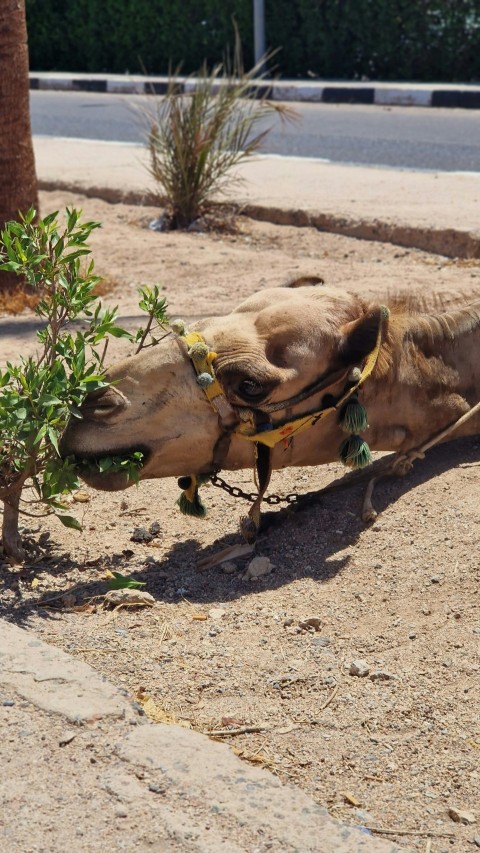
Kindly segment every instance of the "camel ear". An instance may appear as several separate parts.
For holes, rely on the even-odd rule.
[[[311,275],[307,275],[290,280],[283,285],[288,288],[295,288],[303,286],[313,286],[324,285],[325,281],[322,277],[318,276]]]
[[[338,353],[338,357],[342,365],[352,365],[357,364],[363,360],[375,347],[382,318],[382,309],[379,307],[373,309],[359,319],[348,324],[342,328],[342,336]]]

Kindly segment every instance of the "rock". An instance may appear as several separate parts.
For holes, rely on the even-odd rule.
[[[327,637],[322,635],[323,636],[314,637],[312,640],[312,644],[317,647],[324,648],[328,647],[331,643],[331,639]]]
[[[111,590],[104,595],[103,607],[132,606],[147,606],[152,607],[156,604],[154,597],[149,593],[143,590],[126,588]]]
[[[59,746],[62,747],[72,742],[76,736],[77,732],[73,730],[67,729],[62,734],[59,739]]]
[[[157,520],[150,525],[148,531],[153,538],[159,536],[161,529],[160,524]]]
[[[385,681],[397,678],[396,676],[386,671],[380,670],[375,670],[369,676],[371,681]]]
[[[355,817],[361,824],[365,824],[374,823],[374,819],[372,815],[367,811],[363,809],[359,808],[354,808],[352,811]]]
[[[471,825],[475,823],[476,819],[474,814],[472,812],[455,808],[457,807],[449,807],[448,812],[449,817],[455,822],[460,823],[467,825]]]
[[[442,579],[440,575],[435,575],[430,578],[430,582],[433,584],[438,584],[440,583]]]
[[[273,569],[273,565],[268,557],[257,556],[250,562],[244,575],[242,580],[254,579],[271,573]]]
[[[409,639],[414,640],[417,636],[416,632],[412,631],[408,634]]]
[[[293,617],[289,617],[285,619],[283,623],[283,627],[289,627],[293,625],[294,621]]]
[[[362,677],[366,677],[370,671],[369,666],[366,661],[360,659],[356,659],[351,662],[349,669],[349,674],[353,676]]]
[[[131,536],[129,541],[138,542],[151,542],[154,537],[146,528],[139,527],[134,528]]]
[[[216,607],[218,608],[212,608],[208,611],[208,615],[211,619],[216,620],[220,619],[224,617],[226,613],[226,610],[222,608]]]
[[[232,562],[226,561],[228,562],[222,563],[222,569],[223,573],[228,574],[232,574],[236,572],[237,568],[233,562]]]
[[[321,620],[317,617],[311,617],[306,619],[299,622],[299,626],[300,630],[313,631],[317,632],[320,631],[321,625]]]
[[[473,842],[476,846],[480,848],[480,835],[474,837]]]

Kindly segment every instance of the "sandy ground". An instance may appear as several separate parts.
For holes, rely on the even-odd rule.
[[[29,559],[20,571],[3,566],[0,583],[0,613],[86,661],[132,693],[151,696],[148,711],[158,719],[173,720],[201,731],[235,730],[224,736],[243,759],[268,767],[282,779],[295,782],[340,819],[365,826],[421,853],[467,853],[480,845],[480,653],[478,476],[480,465],[480,439],[470,439],[436,449],[404,480],[386,481],[377,491],[378,520],[368,529],[359,521],[360,490],[339,493],[299,513],[280,509],[258,544],[257,553],[270,559],[274,572],[255,581],[245,580],[245,559],[198,573],[197,560],[213,550],[240,541],[236,523],[245,508],[224,492],[208,486],[203,492],[210,511],[206,521],[184,519],[174,507],[178,489],[174,481],[144,483],[124,494],[105,494],[86,489],[87,502],[72,502],[72,511],[84,522],[83,534],[67,531],[52,519],[24,519]],[[137,326],[136,288],[143,283],[163,285],[172,316],[194,317],[224,313],[252,292],[302,274],[321,274],[329,284],[374,296],[403,292],[431,301],[454,302],[480,294],[480,261],[449,260],[441,256],[304,229],[239,219],[237,234],[154,233],[145,226],[159,211],[54,192],[42,194],[42,214],[73,205],[104,224],[91,241],[97,271],[106,277],[112,291],[104,300],[118,305],[125,321]],[[106,592],[108,569],[134,575],[157,600],[153,609],[104,611],[94,597]],[[318,489],[343,472],[339,464],[274,474],[271,490],[280,493]],[[0,362],[35,348],[32,317],[0,318]],[[148,527],[158,521],[161,532],[149,543],[131,542],[133,527]],[[451,808],[475,813],[475,824],[457,823],[448,815]],[[231,483],[253,489],[249,471],[227,477]],[[361,659],[369,672],[362,677],[350,674],[351,662]]]

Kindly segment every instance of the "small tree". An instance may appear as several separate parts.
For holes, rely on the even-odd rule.
[[[257,97],[265,85],[259,71],[264,64],[264,59],[248,73],[243,71],[238,42],[231,71],[227,65],[219,64],[210,73],[205,66],[186,82],[187,93],[181,93],[175,78],[170,79],[166,96],[156,101],[156,114],[150,125],[148,140],[151,173],[168,199],[168,224],[170,228],[187,228],[211,207],[213,194],[224,190],[238,178],[232,178],[231,169],[258,151],[272,127],[265,127],[265,118],[274,115],[291,119],[297,115],[284,105],[272,103],[265,95]]]
[[[82,263],[90,251],[86,242],[93,229],[100,227],[98,222],[81,223],[79,211],[67,209],[66,226],[60,231],[56,211],[35,224],[35,212],[32,208],[19,222],[9,222],[1,234],[0,269],[21,275],[40,294],[35,312],[44,325],[36,334],[41,348],[36,356],[21,357],[18,364],[8,363],[0,372],[0,499],[4,504],[2,539],[4,553],[14,561],[23,561],[24,552],[19,531],[19,516],[22,491],[27,481],[33,485],[38,499],[67,526],[79,528],[79,522],[64,513],[61,497],[78,486],[76,471],[72,461],[60,458],[59,441],[69,418],[81,416],[79,408],[87,393],[106,386],[103,365],[109,336],[125,337],[144,346],[154,318],[162,325],[165,321],[166,301],[160,298],[158,287],[143,290],[141,307],[149,314],[147,329],[132,335],[116,323],[116,309],[103,308],[93,291],[100,279],[94,274],[94,262]],[[108,460],[108,465],[126,470],[132,477],[140,461],[137,453],[134,458]]]

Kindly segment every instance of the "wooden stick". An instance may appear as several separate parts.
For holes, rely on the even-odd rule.
[[[339,685],[336,685],[334,689],[332,691],[330,695],[323,705],[320,707],[319,711],[322,711],[326,709],[331,703],[336,696],[339,690]]]
[[[375,833],[396,836],[394,835],[405,836],[409,835],[422,837],[423,836],[431,838],[454,838],[456,837],[454,833],[442,832],[438,832],[430,830],[386,829],[387,828],[367,826],[371,833]]]
[[[234,736],[247,733],[257,733],[265,731],[268,728],[265,726],[245,726],[234,729],[212,730],[208,730],[203,733],[212,736],[224,737],[229,736]]]

